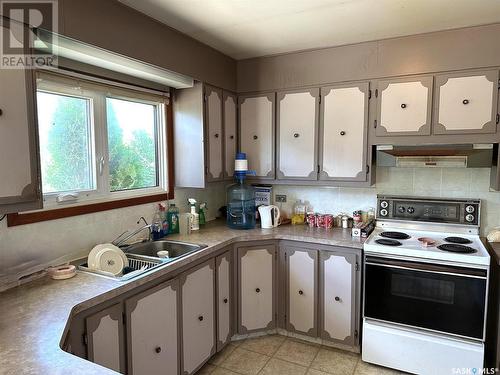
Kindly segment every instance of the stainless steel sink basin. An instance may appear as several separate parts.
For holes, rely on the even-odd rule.
[[[202,245],[170,240],[160,240],[152,242],[145,242],[131,245],[123,248],[125,253],[157,258],[158,258],[157,252],[162,251],[168,251],[170,256],[166,259],[161,259],[165,261],[177,259],[184,256],[207,247],[206,245]]]

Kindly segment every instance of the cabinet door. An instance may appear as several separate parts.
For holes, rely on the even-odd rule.
[[[231,252],[229,251],[224,254],[216,258],[216,263],[217,285],[216,289],[217,307],[217,351],[219,351],[230,341],[231,335],[231,314],[232,310],[231,308],[232,304],[231,295]]]
[[[225,144],[225,172],[224,174],[227,179],[232,179],[234,174],[234,170],[235,158],[237,150],[237,99],[236,95],[226,92],[223,93],[224,103],[224,122]]]
[[[318,260],[318,252],[315,250],[311,250],[295,248],[285,248],[285,255],[286,265],[287,303],[286,322],[288,330],[312,336],[317,336],[317,304],[318,284],[317,280]]]
[[[209,86],[205,86],[205,112],[207,140],[207,151],[208,155],[207,160],[207,180],[212,181],[221,180],[223,177],[223,149],[222,145],[223,141],[222,104],[222,90]]]
[[[277,175],[278,179],[317,180],[317,152],[316,148],[319,111],[319,89],[311,89],[304,91],[296,91],[278,92],[277,97],[278,166]]]
[[[93,315],[85,319],[87,343],[88,347],[88,360],[121,373],[126,373],[125,362],[124,347],[123,310],[121,304],[116,304]]]
[[[436,91],[434,125],[433,131],[437,134],[472,133],[495,133],[497,130],[497,113],[498,79],[499,75],[497,70],[493,70],[480,73],[445,74],[436,76]]]
[[[39,156],[38,134],[36,124],[36,109],[33,70],[11,69],[0,69],[0,182],[0,215],[8,213],[38,209],[42,207],[42,199]],[[8,35],[7,29],[2,26],[3,35]]]
[[[433,76],[420,76],[407,78],[383,80],[379,81],[376,93],[377,99],[377,107],[376,134],[378,136],[425,135],[430,135],[431,117],[432,91]]]
[[[172,280],[125,300],[127,336],[128,373],[137,375],[146,374],[162,374],[177,375],[179,358],[178,333],[178,280]]]
[[[367,135],[369,84],[364,82],[359,84],[330,86],[321,88],[322,103],[321,107],[320,142],[320,165],[321,169],[320,180],[359,181],[366,181],[368,171],[367,162]]]
[[[257,177],[274,179],[275,175],[274,162],[274,126],[275,104],[275,93],[254,96],[239,96],[239,106],[240,146],[240,151],[247,154],[248,164],[249,169],[255,171]]]
[[[322,251],[320,258],[320,282],[321,288],[320,293],[321,299],[320,312],[322,325],[321,336],[324,339],[337,341],[350,346],[354,345],[356,338],[355,332],[356,328],[356,279],[355,275],[356,269],[356,255],[352,254]]]
[[[194,374],[215,352],[215,294],[214,290],[215,278],[215,261],[212,259],[181,276],[182,320],[183,360],[183,374]]]
[[[276,303],[275,299],[276,279],[276,247],[267,245],[269,246],[243,247],[238,249],[239,313],[239,333],[244,334],[256,331],[271,329],[275,328],[276,324]]]

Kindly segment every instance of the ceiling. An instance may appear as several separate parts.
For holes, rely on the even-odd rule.
[[[327,47],[463,27],[500,22],[500,0],[494,0],[284,0],[120,0],[121,2],[146,14],[236,59],[242,59],[308,49]]]

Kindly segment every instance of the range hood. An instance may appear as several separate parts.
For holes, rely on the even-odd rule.
[[[430,145],[408,146],[382,145],[377,145],[377,154],[376,158],[378,166],[395,167],[430,167],[445,168],[449,167],[460,168],[469,168],[492,167],[494,144],[460,144],[458,145]]]

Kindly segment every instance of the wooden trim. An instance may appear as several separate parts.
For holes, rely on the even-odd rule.
[[[75,216],[138,205],[161,201],[170,199],[174,199],[174,164],[173,119],[173,113],[171,99],[165,99],[166,120],[167,150],[168,193],[164,193],[138,197],[94,203],[82,205],[58,208],[44,211],[25,213],[12,213],[7,215],[7,225],[10,227]]]

